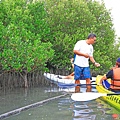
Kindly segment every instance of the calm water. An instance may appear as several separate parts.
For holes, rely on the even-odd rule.
[[[48,102],[36,107],[25,110],[19,113],[20,114],[13,115],[7,118],[4,119],[8,120],[120,120],[120,111],[118,111],[107,104],[100,99],[98,99],[86,102],[75,102],[71,100],[70,95],[69,93],[67,96],[59,98]],[[64,92],[60,89],[56,87],[50,86],[52,87],[45,87],[33,88],[26,90],[22,89],[17,89],[13,91],[6,92],[2,92],[1,90],[0,97],[0,114],[2,114],[18,108],[44,100],[55,96],[58,96],[65,93],[65,90]],[[96,91],[95,87],[94,89],[93,87],[92,91]],[[83,91],[85,91],[85,88],[82,88]]]

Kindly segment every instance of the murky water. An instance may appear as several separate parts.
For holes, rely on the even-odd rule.
[[[86,102],[75,102],[70,98],[70,94],[69,94],[64,97],[59,98],[45,103],[35,107],[22,111],[18,114],[12,115],[4,119],[9,120],[120,120],[120,111],[118,111],[100,99],[98,99]],[[55,97],[53,96],[58,96],[65,93],[58,88],[54,86],[55,87],[45,87],[33,88],[26,90],[22,89],[19,89],[12,91],[4,93],[1,92],[0,95],[0,114],[2,114],[16,109],[31,104],[50,98]],[[96,91],[94,87],[92,91]],[[82,90],[85,90],[85,88],[82,88]]]

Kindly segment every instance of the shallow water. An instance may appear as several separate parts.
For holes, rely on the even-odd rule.
[[[118,111],[100,99],[98,99],[86,102],[75,102],[70,98],[70,94],[67,95],[67,96],[57,99],[53,100],[38,106],[27,110],[23,111],[16,115],[13,115],[7,118],[4,119],[8,120],[120,120],[120,111]],[[4,93],[1,92],[0,95],[1,95],[0,100],[0,114],[2,114],[15,109],[43,100],[53,97],[53,96],[57,96],[66,92],[54,86],[51,87],[46,87],[32,88],[27,90],[21,89],[16,89],[16,90]],[[87,89],[83,88],[81,89],[84,91]],[[94,87],[92,90],[92,91],[96,91]],[[71,90],[66,90],[67,92]]]

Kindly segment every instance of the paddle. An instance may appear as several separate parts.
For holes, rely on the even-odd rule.
[[[65,89],[68,88],[72,88],[78,86],[80,86],[89,85],[87,86],[92,85],[98,85],[96,84],[76,84],[72,83],[70,84],[58,83],[57,85],[61,88]]]
[[[120,93],[109,93],[111,94],[103,93],[95,93],[91,92],[87,92],[85,93],[73,93],[71,97],[72,100],[77,101],[86,101],[93,100],[102,96],[107,96],[116,95],[120,95]]]

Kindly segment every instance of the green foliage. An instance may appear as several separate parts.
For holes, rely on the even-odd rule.
[[[0,18],[1,16],[0,28],[2,32],[0,32],[1,44],[1,64],[4,70],[20,70],[18,71],[26,70],[29,72],[36,69],[41,69],[41,70],[45,69],[46,64],[45,63],[50,59],[51,59],[54,54],[54,50],[52,48],[52,44],[49,42],[45,42],[45,41],[50,39],[51,38],[50,33],[50,29],[46,21],[46,12],[44,9],[44,4],[40,2],[32,3],[28,4],[23,0],[14,0],[16,1],[10,0],[6,0],[2,2],[1,1],[0,7],[1,11]]]
[[[51,33],[53,34],[54,38],[55,39],[51,39],[51,43],[52,43],[55,50],[55,55],[51,62],[51,64],[53,64],[58,67],[62,67],[66,66],[66,69],[69,65],[70,67],[69,57],[72,56],[73,56],[73,49],[75,44],[78,40],[87,38],[87,36],[90,32],[94,32],[95,28],[94,24],[96,24],[95,18],[94,17],[89,10],[87,4],[82,0],[55,0],[49,1],[51,0],[45,0],[46,4],[46,6],[45,6],[48,12],[49,18],[48,16],[48,21],[50,25],[51,29]]]
[[[94,56],[95,60],[101,64],[101,68],[95,68],[95,70],[98,71],[102,70],[103,71],[107,70],[113,65],[115,60],[117,56],[113,55],[116,49],[118,51],[114,45],[115,39],[115,33],[113,28],[112,19],[110,15],[110,11],[107,11],[103,2],[101,5],[100,3],[92,0],[42,0],[44,1],[46,6],[45,7],[47,11],[48,15],[48,21],[50,25],[51,30],[51,34],[55,37],[49,41],[53,44],[53,46],[55,51],[55,55],[51,61],[49,62],[52,64],[58,67],[64,67],[69,68],[70,64],[69,60],[69,56],[73,56],[73,50],[75,43],[79,40],[86,39],[89,33],[95,33],[97,36],[97,41],[95,45],[94,44],[95,53],[94,51]],[[91,63],[91,68],[94,68],[94,67]]]
[[[110,16],[110,11],[106,10],[104,3],[100,4],[101,3],[91,0],[39,0],[40,2],[34,0],[34,2],[31,0],[28,3],[23,0],[2,0],[0,3],[0,20],[1,18],[0,25],[0,52],[1,50],[0,56],[1,64],[4,69],[25,70],[29,71],[40,68],[41,69],[45,68],[46,62],[58,68],[62,68],[69,69],[71,65],[69,59],[70,56],[73,56],[73,50],[75,43],[79,40],[86,39],[89,33],[95,33],[97,36],[97,41],[94,47],[95,52],[94,53],[94,59],[101,64],[101,68],[95,68],[91,63],[91,68],[94,68],[96,72],[102,71],[104,72],[114,65],[115,61],[119,55],[119,39],[115,45],[115,32],[113,28],[112,19],[111,14]]]
[[[96,61],[99,61],[101,65],[100,71],[104,72],[110,68],[114,65],[116,60],[118,56],[116,53],[116,55],[114,54],[118,51],[118,47],[116,47],[114,43],[115,43],[115,32],[113,28],[112,18],[110,12],[111,11],[106,10],[105,5],[104,3],[100,4],[99,2],[94,1],[94,2],[91,0],[87,0],[87,4],[91,13],[93,14],[96,20],[97,25],[96,23],[95,25],[96,29],[95,33],[97,34],[97,42],[94,47],[95,51],[94,55],[96,59]]]

